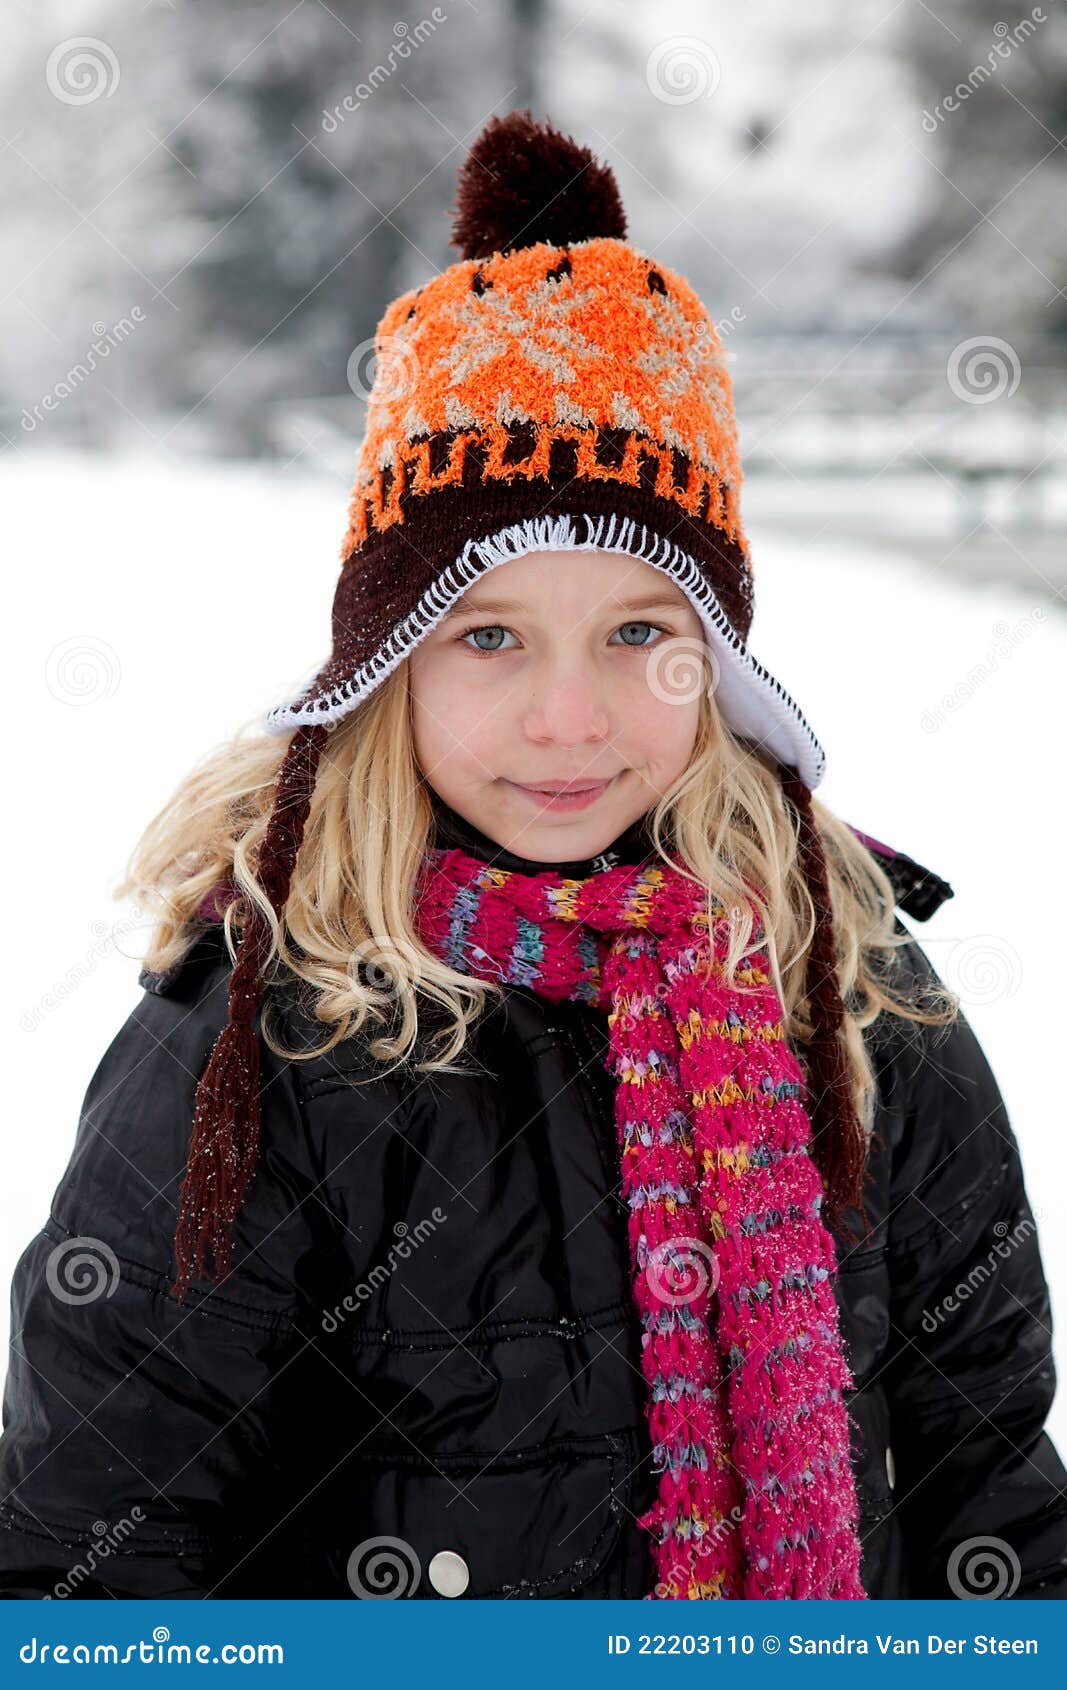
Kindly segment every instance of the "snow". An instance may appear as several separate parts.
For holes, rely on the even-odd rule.
[[[291,693],[325,658],[348,488],[344,475],[315,475],[310,455],[283,468],[233,462],[217,468],[152,455],[93,458],[41,449],[0,460],[0,486],[9,527],[8,607],[19,632],[9,643],[11,726],[5,739],[12,807],[6,875],[13,886],[4,987],[10,1050],[5,1178],[0,1184],[0,1279],[7,1286],[19,1254],[41,1223],[71,1151],[82,1096],[102,1053],[140,997],[136,959],[148,936],[109,894],[142,828],[205,750]],[[921,560],[840,534],[806,542],[782,525],[783,511],[755,479],[745,488],[757,583],[753,649],[800,702],[828,751],[828,774],[817,795],[846,819],[947,877],[956,894],[928,923],[907,922],[962,1002],[996,1074],[1020,1145],[1052,1295],[1058,1369],[1067,1362],[1067,1193],[1064,1108],[1052,1054],[1063,1010],[1064,900],[1057,883],[1064,826],[1062,677],[1067,669],[1067,617],[1018,543],[1013,584],[967,582],[940,565],[936,547]],[[1049,1422],[1055,1440],[1067,1451],[1067,1400],[1061,1392]],[[28,830],[23,850],[13,827],[19,819]]]

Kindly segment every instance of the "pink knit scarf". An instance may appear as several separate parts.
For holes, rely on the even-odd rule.
[[[532,875],[504,871],[458,849],[432,849],[424,861],[415,917],[422,942],[459,972],[531,989],[553,1002],[577,998],[607,1009],[623,1197],[629,1206],[628,1230],[655,1472],[661,1474],[656,1502],[637,1521],[648,1532],[657,1578],[650,1598],[862,1599],[857,1498],[849,1454],[850,1421],[842,1393],[854,1385],[839,1332],[834,1241],[820,1215],[823,1188],[811,1156],[804,1076],[786,1041],[782,1003],[772,984],[765,947],[747,956],[733,988],[722,978],[729,917],[709,900],[699,885],[656,857],[569,880],[551,869]]]

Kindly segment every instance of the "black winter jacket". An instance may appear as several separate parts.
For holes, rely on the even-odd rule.
[[[309,1064],[282,1062],[264,1047],[261,1160],[235,1227],[235,1270],[221,1286],[193,1288],[183,1308],[172,1298],[174,1225],[197,1080],[225,1016],[229,957],[215,927],[165,976],[140,975],[145,994],[105,1053],[89,1085],[73,1151],[43,1226],[22,1252],[13,1278],[11,1346],[0,1451],[0,1593],[8,1597],[351,1598],[362,1595],[641,1599],[655,1578],[639,1515],[656,1495],[617,1160],[605,1013],[578,1003],[556,1006],[516,988],[475,1027],[463,1076],[382,1075],[357,1038]],[[947,1034],[884,1016],[870,1033],[881,1093],[867,1202],[874,1236],[859,1248],[840,1237],[837,1291],[856,1388],[850,1397],[866,1592],[873,1598],[950,1596],[949,1558],[975,1536],[1001,1539],[1009,1595],[1053,1598],[1067,1593],[1067,1472],[1043,1428],[1054,1391],[1048,1292],[1013,1132],[990,1067],[963,1016]],[[909,857],[886,860],[904,912],[923,917],[952,890]],[[322,1033],[280,984],[270,994],[273,1021],[286,1042],[321,1043]],[[444,841],[534,871],[461,823]],[[919,976],[935,972],[913,938],[900,957]],[[634,860],[635,829],[615,843]]]

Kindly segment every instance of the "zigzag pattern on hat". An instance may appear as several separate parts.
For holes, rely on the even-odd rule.
[[[428,495],[463,480],[472,446],[482,482],[532,477],[605,480],[643,486],[720,530],[748,556],[738,508],[741,473],[729,375],[720,337],[699,299],[684,278],[638,254],[624,242],[602,238],[574,242],[563,252],[543,244],[451,267],[420,289],[403,294],[386,310],[377,335],[378,367],[342,552],[345,559],[375,530],[405,520],[404,494]],[[570,464],[552,461],[555,441],[571,443]]]

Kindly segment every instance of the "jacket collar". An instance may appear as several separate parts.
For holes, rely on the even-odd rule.
[[[874,854],[892,884],[896,898],[897,907],[917,920],[927,920],[942,904],[955,895],[952,887],[945,879],[910,856],[863,832],[850,824],[846,824],[859,840]]]

